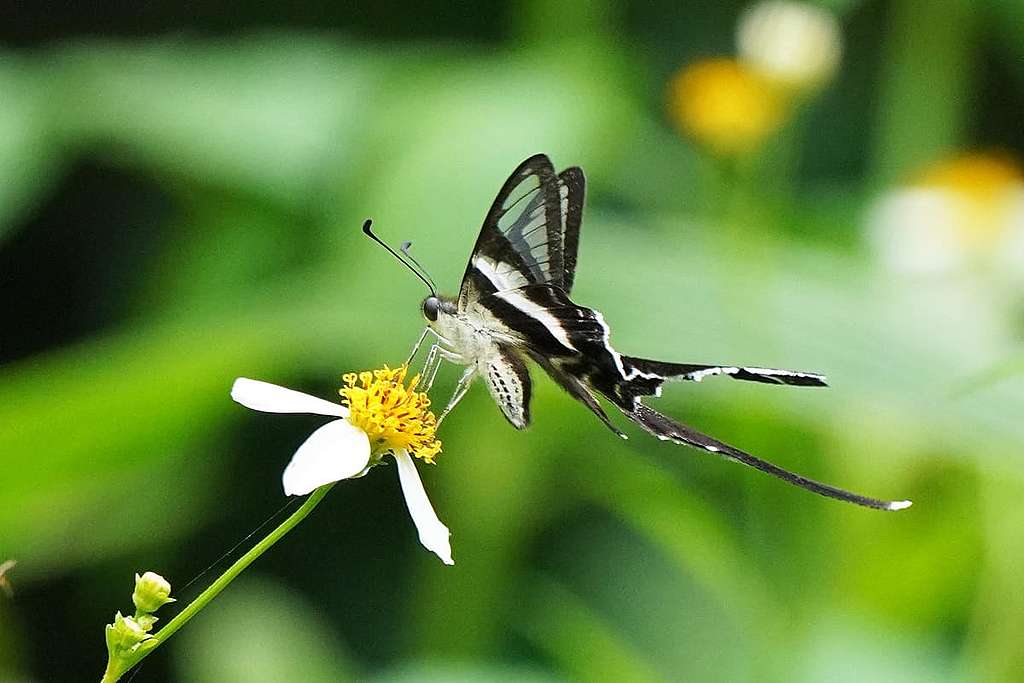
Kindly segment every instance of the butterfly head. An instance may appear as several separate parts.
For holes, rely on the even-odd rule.
[[[437,321],[441,306],[441,301],[437,296],[431,295],[422,300],[422,311],[424,316],[428,321],[433,322]]]
[[[431,294],[422,301],[421,310],[424,316],[429,323],[436,323],[441,316],[456,314],[456,303],[450,298],[434,294]]]

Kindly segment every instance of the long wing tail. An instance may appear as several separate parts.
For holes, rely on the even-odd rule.
[[[777,466],[696,431],[638,402],[633,411],[622,410],[624,414],[644,429],[662,440],[669,440],[701,449],[737,461],[794,485],[820,495],[871,508],[891,511],[904,509],[911,506],[911,500],[885,501],[864,496],[812,480]]]
[[[673,363],[626,356],[622,356],[623,361],[647,375],[656,375],[666,380],[681,380],[700,381],[706,377],[721,374],[740,380],[772,384],[806,386],[827,386],[825,376],[815,373],[756,367],[730,366]]]

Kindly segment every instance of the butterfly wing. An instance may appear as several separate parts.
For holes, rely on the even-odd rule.
[[[894,511],[910,507],[910,501],[887,501],[865,496],[813,480],[780,467],[697,431],[658,412],[638,401],[632,411],[621,411],[630,419],[657,438],[693,447],[749,466],[793,485],[823,496],[875,509]]]
[[[531,379],[525,361],[515,350],[506,345],[498,344],[481,372],[492,396],[507,420],[517,429],[524,429],[530,424],[530,403],[532,388]]]
[[[525,160],[507,179],[488,212],[465,272],[458,300],[459,311],[465,311],[470,303],[488,294],[538,283],[551,284],[570,291],[574,277],[585,188],[585,180],[581,169],[574,167],[557,174],[547,156],[540,154]]]
[[[530,379],[522,354],[530,355],[555,381],[621,436],[596,400],[598,393],[613,403],[624,415],[658,438],[695,447],[735,460],[818,494],[874,508],[894,510],[908,507],[909,501],[888,502],[862,496],[802,477],[705,435],[647,407],[641,400],[643,396],[659,395],[663,382],[672,379],[700,381],[705,375],[724,374],[741,380],[823,387],[824,378],[816,374],[761,368],[668,363],[620,355],[609,344],[609,329],[598,311],[576,305],[568,297],[574,278],[585,182],[579,168],[570,168],[556,176],[550,160],[541,154],[525,160],[506,181],[487,215],[465,273],[459,295],[458,312],[474,319],[474,328],[489,337],[493,346],[485,358],[478,360],[490,390],[506,418],[520,430],[529,424]]]
[[[638,392],[649,395],[657,392],[660,382],[650,379],[626,379],[620,355],[608,345],[608,329],[599,313],[591,309],[575,305],[561,288],[550,284],[535,284],[491,293],[470,304],[470,310],[488,331],[488,335],[514,348],[523,350],[554,380],[573,397],[589,409],[611,430],[619,436],[624,436],[610,421],[595,397],[595,391],[613,400],[621,407],[632,407]]]
[[[710,374],[726,374],[738,379],[773,383],[824,386],[823,378],[816,374],[771,369],[665,363],[621,355],[609,344],[609,329],[599,312],[574,304],[561,288],[535,283],[518,289],[490,294],[480,300],[479,305],[492,313],[503,326],[501,334],[514,339],[551,377],[595,414],[615,433],[622,435],[610,422],[594,396],[599,393],[616,406],[625,416],[658,438],[690,446],[737,461],[817,494],[877,509],[896,510],[909,506],[907,501],[884,501],[860,495],[803,477],[701,433],[653,410],[642,402],[642,397],[659,395],[664,382],[673,379],[698,380]]]
[[[826,378],[822,374],[806,372],[747,366],[724,366],[674,363],[624,356],[624,360],[641,371],[659,375],[668,380],[702,381],[706,377],[717,375],[724,375],[740,380],[770,384],[805,386],[827,386]]]
[[[582,169],[578,167],[570,167],[559,174],[559,188],[561,203],[562,225],[562,281],[560,285],[566,293],[571,293],[574,280],[585,193],[585,179]]]
[[[621,438],[625,439],[628,437],[612,423],[591,389],[584,381],[567,371],[562,369],[544,355],[528,350],[530,357],[561,387],[571,396],[587,408],[598,417],[607,428]]]

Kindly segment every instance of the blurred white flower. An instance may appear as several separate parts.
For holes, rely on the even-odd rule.
[[[1024,175],[1014,162],[996,155],[972,154],[952,159],[933,166],[912,183],[889,192],[876,202],[868,216],[869,238],[883,262],[896,271],[911,274],[946,274],[970,270],[988,271],[1024,282]]]
[[[304,495],[323,485],[345,479],[360,477],[390,453],[395,459],[403,495],[423,546],[435,554],[447,565],[453,564],[448,529],[438,518],[426,495],[411,454],[431,463],[440,450],[440,444],[434,437],[436,423],[425,394],[415,391],[418,375],[407,388],[404,383],[406,370],[404,366],[395,370],[388,369],[345,375],[346,387],[340,389],[348,407],[262,381],[240,378],[233,385],[231,395],[235,401],[254,410],[277,413],[307,413],[337,418],[315,430],[296,451],[282,475],[286,495]]]
[[[737,44],[740,57],[763,76],[791,90],[800,91],[820,87],[833,76],[839,65],[842,52],[842,39],[839,25],[834,15],[820,6],[788,0],[768,0],[753,5],[742,14],[737,29]]]

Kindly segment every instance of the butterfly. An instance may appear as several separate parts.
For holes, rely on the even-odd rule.
[[[548,156],[539,154],[522,161],[505,182],[491,206],[471,254],[456,298],[438,294],[433,282],[409,252],[410,242],[400,248],[406,260],[372,233],[368,219],[363,231],[411,269],[431,290],[420,306],[428,324],[412,353],[413,358],[428,333],[436,336],[424,363],[422,391],[430,387],[442,359],[466,367],[451,399],[438,421],[443,420],[478,377],[483,381],[505,418],[518,430],[529,426],[532,382],[528,367],[530,360],[619,437],[627,436],[613,423],[597,398],[603,397],[627,418],[657,438],[693,447],[742,463],[817,494],[877,509],[894,510],[910,507],[910,501],[885,501],[863,496],[803,477],[706,435],[652,409],[643,400],[659,396],[666,381],[700,381],[712,375],[725,375],[734,379],[781,385],[826,386],[825,377],[815,373],[735,365],[711,365],[665,362],[620,354],[609,344],[610,329],[599,311],[578,305],[570,299],[576,269],[586,181],[580,167],[570,167],[557,174]]]

